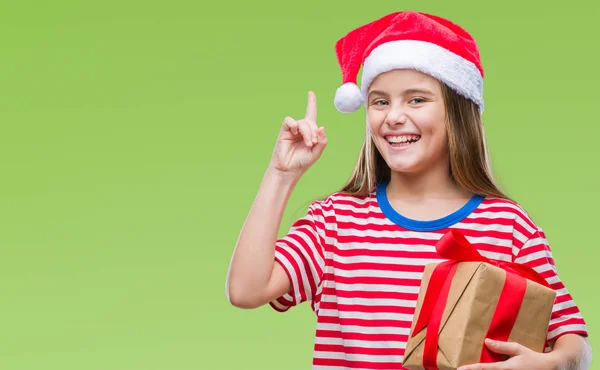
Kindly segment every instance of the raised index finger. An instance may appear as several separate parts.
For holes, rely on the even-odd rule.
[[[306,114],[305,118],[310,121],[315,122],[316,122],[317,118],[317,110],[316,97],[314,93],[315,92],[310,91],[308,95],[308,101],[306,110]]]

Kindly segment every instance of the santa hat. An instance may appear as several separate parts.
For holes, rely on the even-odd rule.
[[[475,102],[483,113],[483,77],[484,73],[480,60],[479,50],[475,41],[467,31],[450,21],[437,16],[411,11],[393,13],[358,28],[350,32],[336,43],[336,52],[344,83],[336,91],[334,105],[340,112],[347,113],[357,111],[366,100],[369,85],[379,74],[396,69],[413,69],[434,77],[461,95]],[[363,68],[361,86],[360,90],[356,83],[361,64]]]

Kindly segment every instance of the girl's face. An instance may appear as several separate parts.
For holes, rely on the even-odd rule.
[[[446,118],[445,106],[440,83],[435,79],[425,74],[412,70],[394,70],[379,75],[372,83],[369,88],[367,111],[367,119],[369,128],[376,146],[384,159],[392,171],[407,173],[421,172],[441,163],[447,163],[448,157],[445,122]]]

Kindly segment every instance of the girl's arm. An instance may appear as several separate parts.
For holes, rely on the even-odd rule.
[[[235,306],[241,308],[257,308],[288,292],[291,288],[289,278],[281,266],[274,259],[277,234],[284,211],[292,191],[298,180],[285,175],[269,167],[264,176],[259,191],[241,231],[232,259],[227,280],[227,292],[230,302]]]
[[[567,334],[558,338],[555,343],[552,352],[549,353],[554,358],[557,365],[557,370],[586,370],[590,368],[592,356],[591,346],[586,338],[576,334]]]
[[[275,259],[275,251],[278,229],[290,195],[300,178],[315,161],[319,159],[327,143],[324,128],[318,128],[316,124],[317,112],[315,93],[309,92],[305,118],[297,121],[289,117],[284,119],[272,157],[253,205],[242,229],[234,251],[227,279],[227,294],[231,303],[239,308],[256,308],[268,303],[291,290],[291,282],[284,270]]]
[[[544,353],[534,351],[516,342],[509,342],[486,340],[485,345],[494,352],[510,356],[508,360],[494,363],[482,363],[459,367],[459,370],[529,370],[533,369],[548,370],[589,370],[591,363],[591,350],[588,340],[577,334],[570,333],[562,336],[557,339],[552,352]]]

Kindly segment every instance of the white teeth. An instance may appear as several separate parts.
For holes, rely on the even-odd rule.
[[[387,138],[390,143],[402,143],[411,140],[415,141],[416,140],[420,137],[419,136],[411,135],[403,135],[401,136],[388,136]]]

